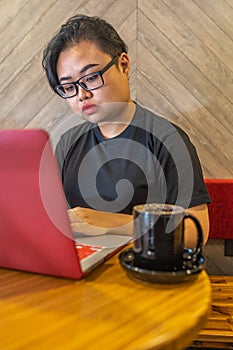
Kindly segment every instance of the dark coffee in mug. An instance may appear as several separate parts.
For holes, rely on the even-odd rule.
[[[161,204],[144,204],[142,205],[138,205],[133,208],[134,225],[133,238],[133,247],[136,266],[146,269],[164,271],[175,271],[192,266],[199,257],[202,251],[203,237],[202,229],[198,220],[193,216],[186,213],[184,208],[175,205]],[[197,230],[197,241],[195,249],[188,249],[184,247],[184,220],[190,219],[195,223]]]

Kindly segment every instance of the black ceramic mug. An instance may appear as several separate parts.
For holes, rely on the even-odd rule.
[[[184,208],[180,206],[164,204],[144,204],[135,206],[134,205],[133,212],[134,221],[133,242],[133,248],[134,252],[135,266],[146,269],[162,271],[175,271],[186,268],[191,267],[201,255],[203,242],[203,234],[201,226],[198,220],[190,214],[186,213]],[[187,249],[184,245],[184,221],[188,219],[192,220],[195,224],[197,229],[197,241],[195,249]]]

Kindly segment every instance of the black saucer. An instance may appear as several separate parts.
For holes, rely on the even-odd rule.
[[[204,269],[205,265],[205,258],[201,255],[198,260],[191,268],[184,268],[180,270],[166,271],[160,271],[145,269],[135,266],[134,259],[134,252],[132,248],[130,248],[121,252],[119,256],[119,260],[122,266],[126,271],[129,276],[143,281],[155,283],[164,283],[168,284],[175,283],[181,283],[190,281],[196,279],[200,272]]]

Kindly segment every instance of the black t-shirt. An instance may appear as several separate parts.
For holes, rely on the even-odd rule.
[[[196,151],[185,132],[172,123],[137,104],[135,114],[132,121],[124,131],[116,137],[109,139],[104,139],[97,125],[87,122],[72,128],[62,135],[56,148],[56,155],[61,173],[64,190],[69,207],[81,206],[104,211],[128,213],[132,213],[132,207],[137,204],[148,203],[165,203],[181,205],[186,208],[210,202],[209,196],[203,180],[203,175]]]

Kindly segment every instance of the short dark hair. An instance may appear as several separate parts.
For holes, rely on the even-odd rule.
[[[50,86],[54,89],[55,86],[59,84],[56,67],[59,54],[63,51],[74,46],[82,41],[90,41],[96,44],[99,49],[112,57],[123,52],[127,53],[128,49],[126,45],[112,25],[108,23],[103,19],[96,16],[88,16],[80,14],[72,17],[66,22],[49,42],[43,53],[43,57],[42,64],[47,76]]]

